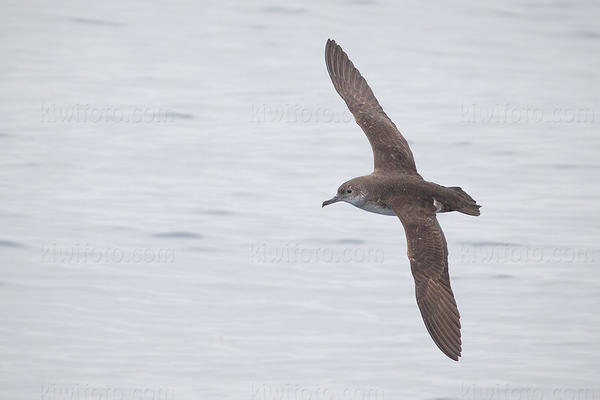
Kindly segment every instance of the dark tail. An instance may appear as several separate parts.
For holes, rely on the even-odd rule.
[[[457,202],[454,208],[453,206],[453,211],[458,211],[465,214],[475,216],[480,216],[480,211],[479,209],[481,206],[477,204],[475,200],[468,194],[459,187],[449,187],[447,188],[459,194],[462,201]]]

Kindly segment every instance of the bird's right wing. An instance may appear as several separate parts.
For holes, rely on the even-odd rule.
[[[327,69],[334,86],[354,116],[356,121],[365,133],[371,145],[374,156],[374,170],[402,172],[409,174],[417,174],[414,158],[407,142],[390,119],[383,110],[366,81],[355,67],[341,47],[333,40],[329,39],[326,44],[325,55]]]
[[[393,204],[388,204],[400,219],[404,227],[407,241],[408,256],[415,283],[417,303],[426,327],[430,335],[441,351],[456,362],[461,354],[461,347],[460,316],[451,287],[448,270],[448,253],[446,239],[436,217],[433,205],[423,201],[403,201],[399,199]]]

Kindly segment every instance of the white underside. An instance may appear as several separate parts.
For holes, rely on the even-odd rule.
[[[390,208],[386,207],[382,207],[376,203],[366,203],[359,205],[353,204],[357,207],[366,211],[384,215],[395,216],[396,214]]]

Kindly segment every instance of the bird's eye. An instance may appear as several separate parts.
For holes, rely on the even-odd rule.
[[[353,190],[349,189],[345,192],[349,194],[350,193],[352,193],[352,191]]]

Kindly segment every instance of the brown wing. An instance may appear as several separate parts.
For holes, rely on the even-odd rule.
[[[336,90],[343,99],[354,116],[356,121],[365,133],[371,145],[374,156],[374,170],[389,171],[400,171],[410,174],[417,174],[414,158],[407,142],[383,110],[366,81],[355,67],[341,47],[333,40],[329,39],[326,44],[325,55],[327,69]]]
[[[460,316],[450,284],[448,269],[448,253],[446,239],[436,217],[433,205],[423,200],[415,206],[413,202],[397,201],[395,205],[390,205],[403,224],[407,240],[408,257],[411,265],[411,270],[415,280],[417,302],[426,327],[431,337],[442,352],[452,359],[457,361],[461,354]]]

